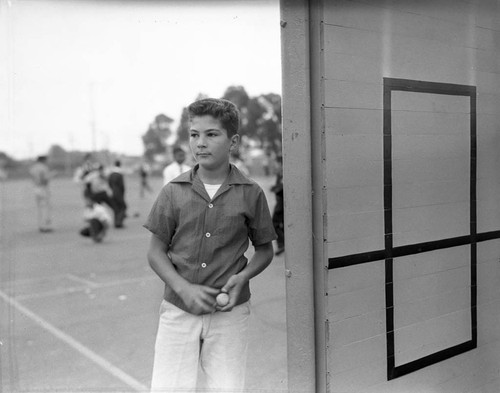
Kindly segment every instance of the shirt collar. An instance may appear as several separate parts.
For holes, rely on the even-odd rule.
[[[230,171],[225,183],[229,185],[238,184],[252,184],[252,181],[248,179],[245,175],[244,176],[234,164],[230,164]],[[173,183],[193,183],[195,177],[197,177],[196,174],[200,164],[196,164],[191,170],[183,173],[174,180],[170,181]]]

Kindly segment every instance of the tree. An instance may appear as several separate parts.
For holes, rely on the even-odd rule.
[[[250,98],[248,94],[243,86],[229,86],[226,90],[222,98],[228,100],[232,102],[241,110],[247,107]]]
[[[270,93],[260,96],[263,97],[272,107],[273,112],[276,117],[275,121],[276,121],[281,124],[281,108],[282,110],[281,103],[281,96],[278,94],[273,93]]]
[[[70,167],[69,158],[68,154],[64,148],[59,145],[55,144],[50,147],[48,153],[48,160],[50,164],[51,168],[52,168],[58,171],[63,171],[68,172]]]
[[[282,136],[281,117],[281,97],[271,92],[270,94],[262,95],[258,97],[259,102],[265,111],[260,120],[258,132],[259,138],[263,144],[265,144],[271,148],[275,153],[281,153],[281,147],[282,143],[281,140]]]
[[[64,163],[66,159],[67,153],[65,149],[59,145],[55,144],[50,147],[48,153],[48,159],[49,159],[51,163]]]
[[[170,127],[173,119],[163,114],[160,114],[155,117],[154,121],[150,124],[148,129],[142,137],[144,148],[144,155],[149,161],[153,161],[155,155],[165,153],[167,144],[166,141],[171,135],[171,131]]]
[[[231,101],[238,107],[241,116],[240,129],[239,133],[243,136],[259,142],[260,146],[271,149],[277,154],[281,154],[281,135],[282,131],[281,124],[281,95],[273,93],[264,94],[256,97],[250,97],[243,86],[228,86],[221,98]],[[145,149],[144,155],[152,161],[155,154],[164,154],[167,149],[166,139],[171,135],[170,126],[173,120],[164,115],[158,115],[142,138]],[[175,144],[183,144],[189,141],[189,121],[187,108],[183,108],[180,116],[180,120],[176,132]],[[208,98],[207,94],[200,93],[195,100]]]
[[[6,153],[4,152],[0,152],[0,167],[6,168],[8,169],[16,167],[18,164],[18,162],[13,158]]]
[[[0,152],[0,181],[4,181],[5,180],[10,176],[11,176],[11,172],[16,171],[18,170],[21,165],[19,162],[14,159],[4,152]],[[27,169],[26,172],[27,174]]]
[[[177,130],[177,138],[176,143],[180,143],[187,142],[189,139],[189,125],[188,112],[187,107],[184,107],[182,111],[181,116]]]
[[[261,121],[263,114],[264,116],[265,111],[264,107],[260,103],[258,97],[254,97],[249,100],[244,116],[242,114],[241,125],[241,134],[245,135],[251,139],[258,139],[258,131]]]
[[[177,136],[175,144],[182,144],[189,141],[189,123],[188,112],[187,107],[184,107],[182,111],[181,116],[178,127],[176,132]],[[203,93],[199,93],[195,100],[196,101],[207,98],[209,96]]]
[[[158,133],[163,140],[165,140],[169,138],[172,133],[170,127],[173,121],[174,120],[164,114],[160,114],[155,117],[153,124]]]

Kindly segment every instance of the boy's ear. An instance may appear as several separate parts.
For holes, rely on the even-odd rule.
[[[240,135],[238,134],[236,134],[231,137],[231,143],[230,148],[231,150],[238,146],[239,144],[240,139]]]

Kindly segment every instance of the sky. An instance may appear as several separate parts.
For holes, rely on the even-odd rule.
[[[106,149],[124,154],[140,155],[144,151],[141,138],[156,115],[163,113],[174,119],[173,130],[177,126],[182,110],[201,93],[219,98],[230,85],[242,85],[251,96],[269,93],[281,94],[279,0],[203,1],[69,0],[0,0],[0,150],[18,159],[45,154],[52,145],[57,144],[68,150]]]

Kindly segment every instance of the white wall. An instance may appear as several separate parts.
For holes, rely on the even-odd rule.
[[[324,167],[312,169],[324,172],[326,226],[324,234],[328,259],[384,249],[384,209],[383,78],[397,78],[477,87],[477,162],[476,179],[471,177],[470,122],[470,98],[466,96],[392,91],[392,237],[394,247],[470,235],[470,182],[477,185],[477,234],[500,230],[500,60],[500,3],[496,1],[358,1],[338,0],[325,2],[321,21],[313,19],[310,23],[318,23],[320,34],[312,37],[321,46],[319,66],[312,71],[322,75],[320,86],[313,86],[314,93],[325,108],[321,110],[323,130],[313,130],[313,138],[320,138],[319,131],[325,131]],[[385,259],[327,271],[327,308],[325,318],[329,320],[327,364],[330,392],[500,392],[500,261],[500,240],[488,240],[477,243],[477,348],[389,381],[387,377]],[[399,366],[471,339],[471,245],[463,245],[393,259],[395,365]]]

